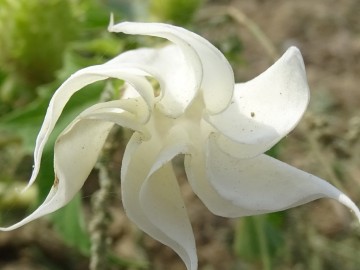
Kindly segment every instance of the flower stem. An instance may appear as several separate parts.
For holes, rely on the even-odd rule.
[[[279,57],[277,50],[271,41],[258,25],[252,20],[242,11],[238,8],[230,5],[218,5],[220,6],[215,6],[211,8],[207,8],[205,11],[201,13],[202,19],[216,16],[227,15],[231,17],[234,21],[240,25],[244,26],[249,32],[259,43],[263,47],[265,51],[273,61],[276,61]]]
[[[264,224],[266,216],[262,215],[263,216],[257,216],[253,217],[254,219],[255,227],[258,237],[259,241],[260,253],[263,266],[263,270],[270,270],[272,269],[271,262],[271,258],[270,253],[268,248],[268,244],[264,228]]]
[[[110,198],[109,194],[111,194],[113,187],[112,181],[109,176],[106,167],[100,162],[96,165],[99,170],[99,180],[100,188],[95,195],[92,202],[93,216],[90,222],[91,248],[90,266],[89,269],[92,270],[103,270],[107,269],[108,240],[107,233],[108,226],[111,220],[109,210]]]
[[[109,251],[108,253],[109,240],[107,233],[109,225],[111,221],[111,215],[109,210],[111,201],[110,194],[112,194],[114,189],[114,183],[109,174],[109,169],[106,165],[110,160],[116,145],[114,142],[117,135],[120,135],[116,132],[112,132],[108,137],[96,166],[99,172],[98,179],[99,177],[99,189],[93,197],[92,204],[93,215],[89,225],[91,246],[90,253],[90,261],[89,270],[104,270],[108,269],[108,259]],[[105,102],[114,99],[115,90],[112,84],[108,83],[105,88],[100,98],[100,101]]]

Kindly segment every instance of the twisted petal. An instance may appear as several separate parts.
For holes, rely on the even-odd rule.
[[[192,32],[176,26],[158,23],[138,23],[126,22],[115,25],[111,22],[108,31],[121,32],[129,34],[140,34],[161,37],[169,40],[178,45],[184,55],[190,69],[195,75],[197,81],[201,81],[201,88],[203,92],[205,105],[210,114],[218,113],[225,109],[229,103],[233,93],[234,79],[233,72],[230,65],[221,52],[205,39]],[[192,100],[187,100],[185,104],[183,100],[173,100],[179,103],[179,108],[189,105]],[[185,89],[182,91],[190,91]]]
[[[260,155],[251,159],[240,159],[233,157],[222,151],[217,145],[214,136],[211,136],[208,143],[206,164],[207,174],[209,180],[215,189],[222,197],[243,208],[248,210],[249,214],[257,214],[278,211],[297,206],[319,198],[328,197],[336,200],[348,207],[360,218],[360,212],[353,202],[341,192],[327,182],[317,177],[297,169],[282,162],[265,155]]]
[[[151,86],[143,76],[144,75],[143,71],[133,68],[124,68],[103,64],[105,65],[94,66],[81,70],[72,75],[68,80],[63,83],[53,96],[48,107],[46,115],[36,141],[36,145],[34,153],[34,169],[28,185],[29,186],[34,182],[39,171],[42,153],[45,145],[64,107],[73,94],[85,86],[97,81],[106,79],[110,77],[115,78],[119,78],[125,80],[137,90],[146,102],[150,111],[153,105],[153,91]],[[149,113],[148,113],[143,120],[144,122],[149,117]]]
[[[140,197],[141,206],[152,224],[165,233],[168,237],[172,239],[170,247],[176,251],[185,263],[188,269],[197,269],[197,263],[195,242],[190,222],[185,208],[174,172],[171,164],[167,163],[148,178],[141,188]]]
[[[294,128],[301,118],[307,106],[309,99],[309,91],[302,56],[297,48],[291,47],[276,63],[263,73],[251,81],[241,84],[236,84],[234,95],[231,105],[223,112],[219,114],[210,116],[206,119],[225,137],[220,136],[218,140],[220,147],[224,148],[235,156],[244,157],[241,151],[242,146],[237,146],[238,143],[245,144],[245,148],[253,153],[247,152],[245,157],[254,156],[269,149]]]
[[[197,260],[195,242],[191,227],[173,170],[169,161],[180,152],[185,151],[185,145],[180,146],[177,140],[174,140],[169,137],[163,146],[159,138],[153,138],[149,141],[142,141],[142,137],[139,133],[135,133],[129,142],[126,149],[124,156],[121,175],[122,183],[122,195],[124,207],[129,218],[139,226],[144,231],[156,239],[172,248],[182,259],[189,270],[193,270],[197,269]]]
[[[0,230],[6,231],[15,229],[31,221],[47,214],[53,212],[67,204],[81,188],[95,164],[106,139],[114,123],[119,124],[131,128],[142,127],[134,121],[136,121],[136,117],[127,111],[118,109],[122,107],[128,107],[130,100],[121,100],[96,104],[85,111],[76,118],[62,133],[59,137],[55,145],[54,158],[55,179],[54,184],[44,202],[30,215],[10,227],[4,228],[0,228]]]
[[[111,123],[101,122],[103,123],[93,123],[99,121],[83,120],[73,127],[67,134],[62,136],[61,140],[57,144],[55,151],[55,166],[56,176],[54,184],[44,202],[30,215],[21,221],[7,228],[0,228],[0,230],[13,230],[31,221],[47,214],[53,212],[67,204],[81,188],[92,168],[95,162],[101,147],[112,125]],[[92,134],[90,137],[88,134]]]

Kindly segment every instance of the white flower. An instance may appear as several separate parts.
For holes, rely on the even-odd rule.
[[[158,49],[144,48],[126,52],[102,65],[88,67],[73,74],[56,92],[51,101],[36,142],[34,171],[28,185],[33,183],[38,173],[43,148],[66,104],[73,94],[88,84],[109,78],[117,78],[126,81],[127,86],[122,100],[99,103],[82,112],[61,134],[55,144],[54,164],[56,179],[48,196],[35,212],[13,226],[0,230],[12,230],[66,205],[82,187],[97,159],[111,128],[117,124],[135,131],[127,145],[124,155],[121,172],[122,199],[127,215],[145,232],[170,247],[179,254],[189,270],[197,269],[197,259],[194,237],[172,166],[171,161],[176,155],[184,154],[187,178],[195,193],[214,214],[226,217],[238,217],[278,211],[297,206],[322,197],[327,197],[337,200],[353,210],[360,220],[360,212],[350,199],[326,181],[263,154],[293,129],[303,115],[309,101],[309,91],[302,56],[297,48],[292,47],[272,66],[262,74],[247,83],[235,84],[231,67],[220,51],[203,38],[182,28],[160,23],[130,23],[110,24],[110,31],[130,34],[156,36],[167,39],[173,44]],[[151,77],[159,82],[161,92],[157,97],[147,77]]]

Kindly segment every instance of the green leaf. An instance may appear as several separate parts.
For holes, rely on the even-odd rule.
[[[72,201],[63,208],[50,215],[56,230],[61,236],[65,242],[67,244],[77,249],[85,255],[88,255],[90,251],[90,239],[85,223],[82,206],[81,195],[79,192]]]
[[[10,134],[15,137],[19,137],[22,141],[25,151],[29,153],[33,151],[37,134],[40,128],[48,104],[48,100],[38,100],[21,109],[12,112],[6,115],[0,119],[0,132],[7,134]]]
[[[49,98],[41,98],[31,103],[25,107],[12,112],[4,116],[0,120],[0,132],[6,133],[10,133],[14,136],[20,137],[27,153],[32,153],[34,149],[36,138],[44,118],[49,102]],[[48,145],[54,143],[57,136],[76,115],[91,105],[97,102],[104,87],[102,83],[98,83],[87,87],[87,88],[75,94],[71,99],[65,108],[60,119],[56,126],[50,139]]]
[[[281,151],[283,148],[285,144],[285,141],[283,140],[279,142],[275,145],[269,150],[265,153],[268,155],[275,158],[279,158],[281,155]]]
[[[283,223],[284,213],[280,212],[270,214],[257,216],[245,217],[238,221],[235,232],[234,249],[236,255],[243,259],[250,261],[257,261],[262,260],[264,264],[267,259],[270,263],[274,259],[284,243],[281,228]]]

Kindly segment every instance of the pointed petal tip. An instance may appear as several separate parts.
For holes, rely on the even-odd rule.
[[[109,25],[108,26],[108,31],[111,32],[113,31],[114,21],[114,14],[112,13],[110,13]]]
[[[289,46],[291,47],[287,48],[286,52],[284,53],[284,57],[285,56],[289,55],[290,57],[293,56],[301,56],[301,53],[299,48],[295,46]]]
[[[32,184],[32,183],[29,182],[24,188],[20,189],[16,188],[16,192],[23,194],[24,193],[29,189]]]
[[[301,54],[301,53],[298,47],[294,46],[290,46],[287,50],[292,53],[295,54]]]
[[[27,184],[24,188],[18,190],[16,190],[22,194],[26,192],[32,185],[35,181],[39,172],[39,165],[34,165],[33,167],[33,171],[31,176]]]
[[[295,46],[292,46],[288,48],[282,57],[283,57],[285,61],[289,61],[290,60],[295,59],[299,61],[303,69],[305,70],[305,66],[302,54],[300,50],[300,49]]]
[[[338,196],[337,200],[345,206],[347,207],[354,213],[360,223],[360,211],[358,207],[355,204],[349,197],[342,193]]]

